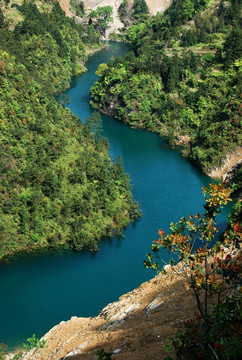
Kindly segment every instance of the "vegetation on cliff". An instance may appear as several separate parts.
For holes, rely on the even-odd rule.
[[[39,248],[72,247],[79,250],[85,247],[95,251],[100,237],[118,234],[137,214],[137,205],[133,202],[128,175],[125,174],[120,158],[115,165],[109,158],[107,140],[90,132],[88,126],[82,124],[80,120],[61,104],[56,101],[53,95],[68,86],[71,76],[81,73],[85,67],[81,64],[87,59],[86,45],[98,47],[98,41],[81,25],[76,25],[73,20],[66,17],[57,2],[51,3],[42,0],[41,4],[48,5],[47,10],[38,8],[34,2],[23,1],[23,5],[17,7],[23,18],[11,31],[0,8],[0,84],[1,88],[0,107],[0,190],[0,258],[18,251],[28,251]]]
[[[106,65],[101,64],[96,74],[100,77],[91,90],[92,106],[112,115],[135,128],[144,128],[162,135],[168,135],[170,145],[174,146],[178,136],[184,135],[191,140],[185,144],[184,155],[194,162],[204,173],[209,173],[213,168],[221,166],[227,154],[235,149],[241,142],[241,109],[240,105],[241,83],[241,62],[242,42],[240,2],[236,0],[216,3],[209,1],[186,1],[174,0],[165,13],[138,22],[129,29],[127,38],[133,49],[126,57],[113,59]]]
[[[85,15],[85,7],[83,1],[79,0],[75,1],[77,0],[70,0],[70,3],[72,10],[76,16],[77,16],[81,17]]]
[[[175,268],[176,274],[186,279],[186,288],[192,290],[196,300],[198,312],[195,317],[186,322],[183,331],[179,331],[176,339],[170,339],[166,349],[174,351],[175,359],[192,359],[196,357],[200,359],[237,359],[241,358],[240,334],[241,330],[241,264],[242,258],[240,248],[242,230],[236,216],[230,217],[229,226],[221,239],[214,244],[216,234],[219,230],[216,225],[216,216],[221,212],[221,208],[231,199],[229,197],[232,191],[223,184],[211,184],[209,188],[203,188],[205,203],[204,207],[205,211],[204,215],[197,214],[188,218],[183,217],[178,223],[171,223],[171,233],[166,235],[163,230],[159,230],[159,239],[155,241],[151,248],[152,252],[148,254],[148,261],[144,262],[145,266],[160,271],[161,268],[166,273],[163,257],[164,249],[169,252],[171,258],[169,266],[173,267],[177,259],[181,261],[179,268]],[[173,360],[170,356],[165,360]],[[222,295],[227,293],[227,297]]]
[[[134,23],[138,23],[143,21],[148,18],[149,10],[149,9],[145,0],[135,0],[132,5],[127,0],[123,0],[118,9],[118,14],[120,19],[124,25],[126,27],[127,27]]]

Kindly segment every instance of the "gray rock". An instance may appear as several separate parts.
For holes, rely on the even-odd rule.
[[[159,294],[150,304],[146,306],[145,311],[145,315],[148,315],[150,311],[155,309],[164,304],[164,301],[162,300],[161,299],[163,295],[164,294]]]

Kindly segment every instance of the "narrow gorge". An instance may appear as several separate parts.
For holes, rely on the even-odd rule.
[[[97,351],[104,349],[115,360],[160,360],[168,356],[164,346],[198,310],[198,304],[183,275],[185,259],[197,259],[195,283],[213,293],[214,272],[226,277],[229,268],[227,280],[237,281],[237,274],[241,269],[241,258],[238,252],[241,239],[240,213],[241,183],[241,108],[239,104],[241,66],[238,25],[241,21],[235,0],[225,2],[202,0],[146,0],[149,11],[135,15],[125,27],[117,13],[123,0],[85,0],[82,5],[87,13],[105,5],[113,8],[113,19],[105,32],[97,20],[74,14],[75,0],[10,0],[0,4],[0,86],[0,150],[0,267],[1,287],[0,308],[0,359],[15,360],[97,360]],[[175,254],[173,261],[165,245],[165,234],[172,232],[175,247],[190,239],[183,228],[185,218],[192,241],[181,255]],[[216,241],[227,242],[232,236],[236,245],[226,252],[216,243],[215,266],[206,259]],[[149,267],[158,270],[150,252],[159,250],[168,274],[153,272]],[[40,339],[29,351],[23,349],[23,344],[33,335]],[[213,352],[220,354],[221,344],[217,338],[212,340]],[[217,185],[222,178],[234,189],[230,199],[230,190]],[[134,0],[127,0],[128,18],[133,10]],[[237,333],[228,347],[236,350]],[[211,188],[204,207],[204,195],[213,181]],[[204,258],[210,273],[204,277]],[[4,344],[8,344],[9,351],[5,357]],[[199,282],[203,276],[208,282],[204,285]],[[216,206],[225,205],[221,213]],[[228,229],[224,239],[219,235]],[[201,248],[208,241],[210,245],[205,249]],[[216,215],[218,224],[212,224]]]

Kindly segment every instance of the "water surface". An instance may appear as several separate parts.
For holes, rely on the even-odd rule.
[[[143,266],[143,260],[157,234],[159,227],[168,232],[170,221],[176,222],[182,217],[202,211],[203,198],[201,190],[202,186],[208,185],[211,179],[201,173],[191,164],[183,158],[179,152],[170,149],[166,146],[165,141],[154,134],[141,130],[134,130],[109,116],[102,116],[103,120],[104,136],[108,137],[111,157],[115,160],[120,153],[126,170],[130,175],[132,181],[134,198],[139,202],[143,213],[143,218],[130,225],[124,232],[124,238],[104,240],[100,246],[100,251],[94,255],[87,252],[78,253],[70,250],[18,257],[11,265],[0,264],[1,293],[0,300],[0,341],[14,347],[19,345],[34,333],[39,338],[52,327],[63,320],[67,320],[72,316],[94,316],[105,306],[110,302],[116,301],[120,295],[133,289],[154,275],[151,270],[146,270]],[[127,46],[122,43],[113,43],[107,48],[93,55],[87,63],[88,72],[73,81],[71,87],[66,93],[71,99],[70,109],[84,121],[90,114],[91,110],[89,104],[89,89],[96,78],[95,71],[100,63],[107,62],[111,56],[120,56],[127,52]],[[224,224],[226,213],[220,220],[220,225]]]

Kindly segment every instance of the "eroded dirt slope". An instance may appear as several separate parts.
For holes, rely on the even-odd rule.
[[[74,317],[66,322],[62,322],[49,331],[43,338],[47,340],[47,347],[36,351],[32,351],[25,356],[23,360],[92,360],[96,359],[96,351],[104,348],[106,352],[113,352],[112,359],[117,360],[132,360],[136,359],[143,360],[159,360],[164,359],[167,355],[164,350],[164,345],[169,337],[176,334],[177,330],[181,328],[182,322],[193,315],[196,309],[195,300],[191,293],[185,289],[183,280],[172,272],[167,275],[160,274],[149,281],[144,283],[134,290],[122,296],[117,302],[110,304],[103,309],[99,316],[91,318],[80,318]]]

